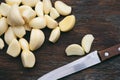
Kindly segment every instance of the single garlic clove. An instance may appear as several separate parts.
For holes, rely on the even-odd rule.
[[[36,62],[35,57],[33,53],[27,50],[23,50],[21,54],[21,59],[24,67],[29,68],[30,68],[34,67],[35,63]]]
[[[34,18],[35,18],[36,14],[36,13],[30,6],[24,5],[19,7],[20,12],[26,23],[29,23],[30,20]]]
[[[22,38],[26,33],[24,26],[12,26],[12,29],[14,33],[18,38]]]
[[[6,17],[8,14],[11,7],[11,6],[7,4],[2,2],[0,6],[0,14]]]
[[[81,44],[86,53],[90,53],[89,52],[91,48],[91,46],[93,42],[94,38],[92,34],[88,34],[84,36],[81,42]]]
[[[5,19],[4,17],[0,19],[0,36],[6,32],[8,28],[8,26],[6,18]]]
[[[50,17],[54,19],[57,19],[60,15],[55,8],[51,8],[50,13]]]
[[[9,27],[7,31],[5,33],[4,38],[5,42],[9,45],[12,41],[14,39],[16,39],[16,37],[11,27]]]
[[[28,25],[30,24],[25,24],[24,27],[26,31],[31,31],[33,29]]]
[[[13,57],[17,57],[20,53],[21,49],[19,42],[15,39],[14,38],[8,47],[7,52],[7,54]]]
[[[22,0],[22,4],[27,5],[31,7],[35,7],[35,5],[40,1],[38,0]]]
[[[60,20],[59,26],[61,31],[64,32],[70,31],[74,26],[75,24],[76,19],[75,21],[75,16],[73,15],[69,15],[71,16],[66,16],[61,22]]]
[[[10,9],[8,14],[7,19],[10,25],[15,26],[21,26],[25,24],[25,22],[22,17],[19,10],[18,5],[14,4],[16,5],[12,5]]]
[[[50,33],[49,41],[54,43],[59,39],[60,35],[60,29],[61,28],[57,27],[56,28],[52,30],[51,35]]]
[[[30,37],[30,50],[34,51],[35,50],[41,47],[43,44],[45,40],[45,36],[43,32],[41,31],[43,30],[36,29],[32,29]]]
[[[46,20],[44,16],[40,16],[42,17],[37,17],[32,19],[29,23],[29,26],[33,28],[40,29],[42,29],[46,27]]]
[[[65,16],[70,14],[72,10],[71,6],[69,6],[63,2],[61,1],[56,1],[55,3],[55,7],[58,12],[62,15]]]
[[[57,27],[58,25],[57,21],[56,21],[49,16],[47,15],[45,15],[47,26],[49,29],[53,29]]]
[[[0,38],[0,49],[3,49],[5,45],[4,46],[4,42],[2,38]]]
[[[10,5],[14,5],[15,4],[19,5],[21,2],[21,0],[5,0],[6,3]]]
[[[37,14],[38,17],[39,15],[39,17],[44,15],[43,8],[43,3],[41,1],[37,3],[35,7],[35,10]]]
[[[65,51],[67,55],[67,56],[76,55],[80,55],[81,56],[85,54],[84,50],[83,49],[80,45],[76,44],[72,44],[68,46]]]
[[[19,41],[20,44],[22,49],[25,50],[29,50],[29,45],[27,40],[23,38],[22,37]]]
[[[52,6],[51,0],[43,0],[43,10],[45,14],[49,14],[50,10],[51,10]]]

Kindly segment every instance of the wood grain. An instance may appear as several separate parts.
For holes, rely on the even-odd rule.
[[[98,52],[99,56],[102,62],[103,61],[104,61],[116,56],[120,55],[120,49],[119,51],[120,45],[120,44],[116,44],[118,45],[115,45],[109,48],[99,51]]]
[[[61,0],[63,1],[69,5],[71,5],[73,9],[72,14],[74,14],[76,17],[77,21],[75,26],[73,30],[64,34],[63,32],[59,40],[56,44],[53,44],[48,41],[48,38],[50,34],[50,30],[49,29],[45,29],[43,30],[45,34],[46,38],[46,40],[43,46],[39,49],[35,51],[34,52],[37,61],[35,67],[32,69],[25,69],[22,65],[21,61],[20,56],[17,58],[12,58],[6,54],[7,46],[2,50],[0,50],[0,80],[35,80],[39,77],[52,70],[68,63],[81,57],[77,56],[68,57],[66,56],[64,51],[65,49],[69,44],[76,43],[80,44],[81,42],[82,37],[86,34],[90,33],[94,35],[95,39],[95,40],[92,46],[92,50],[90,51],[97,50],[101,50],[107,48],[116,44],[120,43],[120,0]],[[111,59],[98,65],[94,66],[90,68],[74,74],[64,78],[60,79],[61,80],[120,80],[120,56],[118,56],[116,57]],[[28,31],[28,35],[24,36],[28,39],[29,35],[29,32]],[[64,17],[61,17],[58,21],[62,19]],[[52,0],[53,3],[56,0]],[[0,1],[4,1],[2,0],[0,0]]]

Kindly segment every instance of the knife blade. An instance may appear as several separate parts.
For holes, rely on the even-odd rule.
[[[112,57],[120,54],[120,44],[116,45],[112,47],[108,48],[104,50],[98,51],[97,50],[92,52],[87,55],[72,62],[68,64],[54,70],[46,74],[39,78],[37,79],[40,80],[56,80],[64,77],[74,73],[85,69],[100,63]]]

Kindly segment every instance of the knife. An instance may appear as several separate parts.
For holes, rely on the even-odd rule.
[[[39,78],[37,79],[40,80],[56,80],[64,77],[79,71],[83,70],[92,66],[100,63],[112,57],[120,54],[120,44],[116,45],[112,47],[108,48],[104,50],[98,51],[97,50],[92,52],[85,56],[70,63],[54,70],[46,74]]]

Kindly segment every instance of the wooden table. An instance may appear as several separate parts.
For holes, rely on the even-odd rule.
[[[65,51],[65,48],[70,44],[75,43],[80,44],[81,42],[81,40],[84,35],[89,33],[94,35],[95,39],[93,44],[92,46],[92,50],[90,51],[97,50],[101,50],[107,48],[116,44],[120,43],[120,0],[61,0],[68,4],[72,6],[73,10],[72,13],[73,14],[76,16],[76,23],[74,29],[71,31],[66,33],[62,33],[60,38],[58,42],[54,44],[53,44],[48,41],[49,34],[50,36],[50,31],[49,29],[45,29],[43,30],[45,34],[46,38],[44,45],[39,49],[35,51],[34,52],[34,53],[36,57],[36,62],[37,60],[35,67],[32,69],[25,69],[22,65],[21,61],[20,56],[17,58],[13,58],[9,56],[6,54],[7,46],[2,50],[0,50],[0,80],[35,80],[39,77],[52,70],[59,67],[64,65],[75,60],[82,57],[78,56],[67,57],[64,51]],[[120,80],[120,55],[98,65],[94,66],[90,68],[74,74],[64,78],[60,79],[61,80]],[[53,3],[56,0],[52,0]],[[24,37],[28,37],[30,35],[28,35]]]

